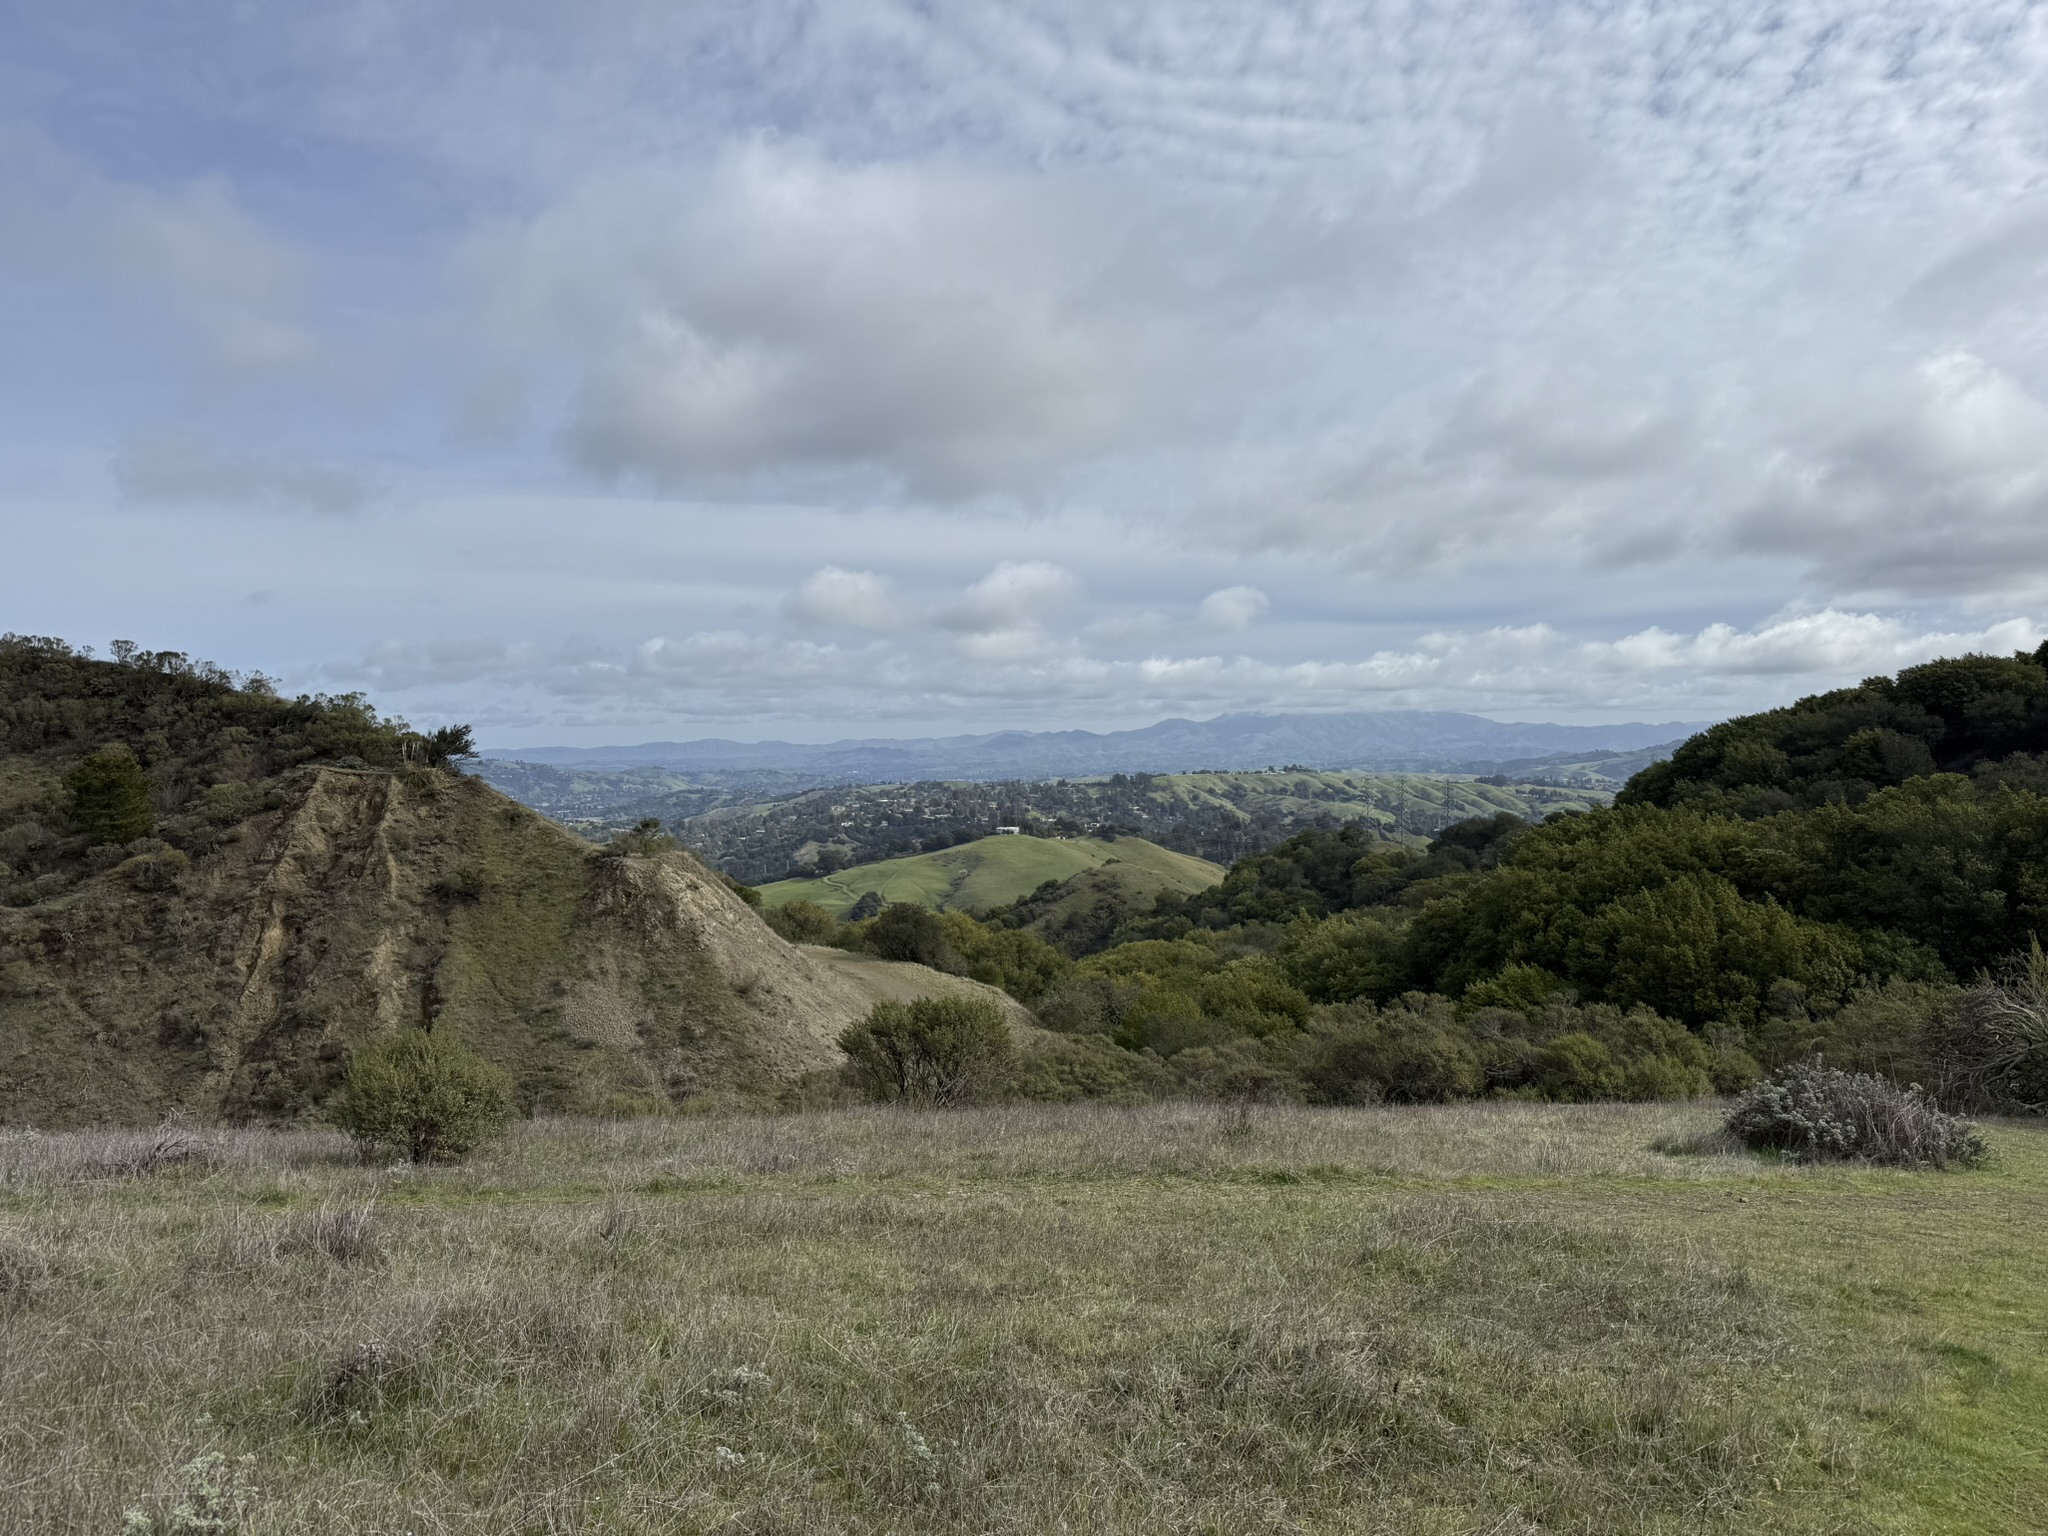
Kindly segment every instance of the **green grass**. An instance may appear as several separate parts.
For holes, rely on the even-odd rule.
[[[1226,871],[1211,862],[1167,850],[1141,839],[1052,839],[1017,835],[988,837],[936,852],[869,863],[816,879],[779,881],[759,887],[765,903],[772,907],[803,898],[837,914],[851,907],[870,889],[890,902],[919,904],[941,910],[983,911],[1010,903],[1049,880],[1060,881],[1089,870],[1129,871],[1147,894],[1165,888],[1189,893],[1218,883]]]
[[[197,1455],[250,1456],[246,1532],[1612,1532],[2038,1532],[2048,1488],[2037,1435],[2048,1414],[2048,1273],[2037,1250],[2048,1208],[2048,1131],[1994,1125],[1995,1166],[1965,1175],[1799,1168],[1732,1155],[1668,1156],[1652,1151],[1711,1125],[1713,1106],[1471,1106],[1424,1110],[1015,1109],[533,1125],[470,1166],[422,1171],[364,1167],[321,1133],[0,1138],[0,1481],[11,1529],[116,1531],[127,1508],[163,1509]]]

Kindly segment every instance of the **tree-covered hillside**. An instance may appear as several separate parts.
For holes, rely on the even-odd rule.
[[[1967,774],[1979,783],[2011,783],[2039,791],[2048,784],[2048,643],[2038,650],[2006,658],[1974,655],[1935,661],[1845,689],[1806,698],[1784,708],[1728,721],[1687,740],[1668,761],[1648,767],[1622,791],[1621,804],[1687,805],[1751,817],[1832,803],[1857,804],[1880,789],[1933,773]]]
[[[176,652],[152,652],[118,641],[104,660],[52,638],[5,635],[0,643],[0,904],[25,905],[60,891],[111,855],[106,851],[145,839],[161,846],[143,854],[177,857],[200,854],[228,827],[267,807],[285,771],[309,763],[390,769],[438,766],[469,752],[467,727],[424,734],[378,714],[361,695],[280,697],[262,675],[239,676]],[[129,808],[122,817],[98,810],[125,797]]]
[[[1214,888],[1137,903],[1071,881],[983,915],[983,926],[1058,956],[1026,967],[1042,1019],[1072,1038],[1072,1093],[1238,1087],[1313,1097],[1455,1097],[1488,1092],[1581,1097],[1708,1091],[1808,1053],[1928,1082],[1957,1102],[2018,1108],[2048,1103],[2048,960],[2026,957],[2048,924],[2048,648],[2042,654],[1947,659],[1710,729],[1632,780],[1620,805],[1529,820],[1501,813],[1447,827],[1421,849],[1384,840],[1369,824],[1313,828],[1235,864]]]
[[[672,830],[702,856],[737,877],[751,882],[832,873],[850,866],[937,850],[985,837],[1004,824],[1047,837],[1081,837],[1104,830],[1138,836],[1178,853],[1221,863],[1264,851],[1306,828],[1363,824],[1385,837],[1418,845],[1460,820],[1504,812],[1533,820],[1558,810],[1583,810],[1607,802],[1605,790],[1488,782],[1444,776],[1277,769],[1268,771],[1114,775],[1097,779],[976,783],[837,785],[750,806],[735,805],[666,819]]]

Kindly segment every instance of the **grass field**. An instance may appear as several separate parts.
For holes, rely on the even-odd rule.
[[[1967,1175],[1812,1169],[1650,1149],[1711,1126],[1713,1106],[1525,1106],[1356,1111],[1069,1108],[531,1125],[472,1165],[416,1172],[360,1165],[323,1133],[0,1137],[0,1527],[9,1532],[159,1530],[194,1483],[249,1489],[227,1531],[381,1533],[900,1532],[2028,1532],[2047,1510],[2048,1334],[2048,1132],[1994,1126],[1995,1166]]]
[[[1190,893],[1218,883],[1225,873],[1223,867],[1137,839],[1054,839],[1016,835],[987,837],[932,853],[874,862],[815,879],[779,881],[758,888],[769,907],[803,898],[837,914],[854,905],[865,891],[878,891],[889,902],[913,903],[941,910],[983,911],[1015,901],[1048,880],[1064,880],[1084,871],[1102,869],[1129,872],[1135,892],[1148,895],[1165,888]]]

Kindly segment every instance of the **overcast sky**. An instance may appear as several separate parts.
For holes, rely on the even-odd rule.
[[[2036,645],[2048,620],[2048,10],[2030,3],[1211,3],[580,0],[564,3],[0,3],[0,629],[183,650],[302,689],[358,690],[422,723],[465,718],[490,745],[1135,725],[1237,709],[1452,707],[1523,720],[1706,719],[1949,652]]]

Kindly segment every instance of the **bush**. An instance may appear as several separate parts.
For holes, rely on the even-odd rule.
[[[616,832],[599,851],[602,857],[649,857],[679,849],[682,845],[666,832],[659,817],[642,818],[631,830]]]
[[[1625,1096],[1626,1088],[1623,1071],[1606,1045],[1586,1032],[1571,1032],[1554,1037],[1537,1055],[1534,1066],[1534,1083],[1543,1097],[1554,1101],[1581,1102],[1619,1099]]]
[[[869,950],[882,959],[920,964],[936,969],[952,971],[958,969],[957,957],[953,955],[944,927],[936,913],[919,905],[908,903],[892,903],[883,908],[875,918],[867,936]]]
[[[1014,1084],[1017,1097],[1029,1101],[1062,1103],[1099,1100],[1114,1104],[1141,1104],[1161,1095],[1167,1088],[1167,1075],[1158,1057],[1124,1050],[1098,1034],[1051,1038],[1021,1060]]]
[[[991,927],[962,912],[944,913],[939,920],[946,942],[964,974],[977,981],[996,986],[1029,1006],[1040,999],[1072,969],[1072,963],[1063,953],[1028,931]]]
[[[1316,1024],[1301,1072],[1313,1097],[1324,1103],[1439,1102],[1471,1097],[1483,1088],[1480,1058],[1468,1035],[1441,999],[1410,1000],[1414,1005],[1380,1012],[1365,1004],[1330,1010]]]
[[[1008,1086],[1016,1059],[1007,1023],[995,1003],[977,997],[945,996],[922,998],[906,1003],[884,1002],[840,1035],[838,1042],[847,1055],[846,1078],[863,1096],[874,1100],[932,1106],[973,1104],[995,1096]]]
[[[1218,1046],[1195,1046],[1174,1056],[1168,1064],[1172,1078],[1179,1091],[1193,1098],[1243,1103],[1298,1103],[1304,1096],[1304,1083],[1280,1059],[1272,1043],[1255,1039],[1237,1039]]]
[[[1741,1095],[1726,1119],[1725,1128],[1752,1149],[1781,1151],[1806,1161],[1857,1160],[1907,1167],[1975,1166],[1985,1160],[1988,1151],[1975,1124],[1940,1110],[1930,1096],[1916,1085],[1903,1088],[1871,1074],[1852,1073],[1811,1062],[1794,1065]]]
[[[806,900],[794,900],[780,906],[767,909],[763,915],[770,928],[787,941],[806,944],[827,944],[841,927],[837,918],[817,904]]]
[[[1997,974],[1963,993],[1946,1029],[1930,1042],[1941,1066],[1945,1099],[1958,1107],[1996,1111],[2038,1113],[2048,1106],[2048,958],[2037,938],[2029,949],[2007,958]]]
[[[332,1122],[366,1148],[392,1148],[416,1163],[458,1158],[500,1133],[513,1112],[513,1089],[508,1075],[444,1032],[409,1030],[359,1049],[352,1058],[346,1081],[327,1111]]]

